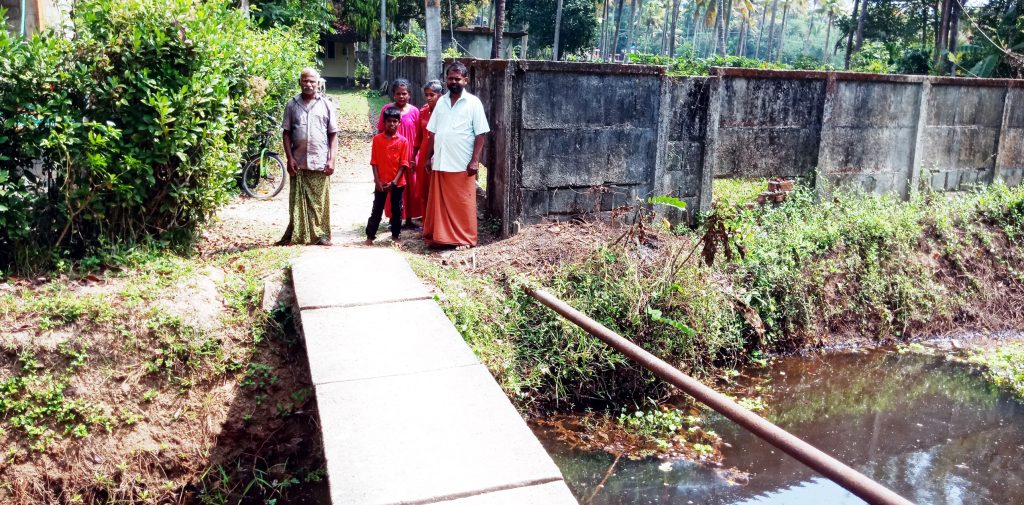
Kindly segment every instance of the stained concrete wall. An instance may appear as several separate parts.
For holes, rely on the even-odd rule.
[[[812,173],[816,164],[825,86],[824,78],[795,79],[786,74],[765,76],[762,72],[735,73],[720,79],[719,87],[716,159],[714,177],[765,177],[778,175],[792,177],[804,176]]]
[[[817,163],[829,186],[855,185],[869,192],[906,194],[914,159],[920,102],[920,84],[911,83],[840,80],[834,78],[827,80],[827,98],[823,112],[823,125]]]
[[[997,176],[1012,186],[1021,183],[1024,178],[1024,87],[1008,88],[1003,114],[1003,119],[996,163]]]
[[[871,193],[907,196],[916,189],[957,190],[972,184],[1003,180],[1013,185],[1024,179],[1024,81],[726,68],[714,69],[711,77],[666,77],[663,67],[532,61],[464,60],[471,70],[469,89],[483,99],[493,130],[484,150],[484,164],[489,167],[486,210],[501,221],[503,234],[513,234],[521,224],[607,211],[655,195],[672,195],[686,201],[689,209],[709,209],[714,178],[798,177],[816,185],[823,194],[839,186],[854,186]],[[391,68],[413,79],[423,67],[422,57]],[[664,212],[675,221],[687,217],[686,213]]]
[[[922,113],[925,117],[921,134],[923,149],[921,157],[921,176],[924,183],[936,190],[958,190],[969,184],[992,182],[1007,88],[937,83],[931,85],[925,109]]]
[[[709,103],[705,171],[717,177],[806,177],[824,193],[839,186],[852,186],[871,193],[907,196],[916,189],[959,190],[973,184],[986,184],[998,179],[1018,184],[1024,175],[1024,130],[1020,126],[1024,120],[1024,81],[826,72],[781,71],[722,68],[714,70],[718,83]]]
[[[521,157],[522,219],[530,223],[543,217],[608,211],[653,194],[658,147],[662,76],[648,67],[620,68],[618,72],[595,73],[589,64],[548,64],[530,62],[522,78],[522,87],[518,102],[521,108],[521,145],[517,155]]]
[[[704,154],[706,146],[706,133],[711,79],[706,77],[669,77],[664,80],[662,95],[662,127],[661,138],[666,140],[659,143],[661,150],[655,172],[655,193],[659,195],[670,195],[685,201],[688,208],[699,208],[703,186],[710,190],[711,180],[704,180]],[[671,208],[665,212],[670,219],[681,220],[683,215]]]

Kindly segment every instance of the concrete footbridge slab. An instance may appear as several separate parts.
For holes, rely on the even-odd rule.
[[[503,505],[508,504],[567,505],[576,503],[553,462],[484,366],[480,363],[399,253],[383,248],[327,248],[307,252],[293,263],[292,274],[312,376],[316,389],[332,503],[368,505],[409,504]]]

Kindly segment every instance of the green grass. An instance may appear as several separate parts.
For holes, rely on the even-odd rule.
[[[1014,343],[991,349],[974,351],[967,360],[971,363],[979,365],[983,368],[986,378],[995,384],[1008,390],[1019,398],[1024,399],[1024,344]]]
[[[739,206],[747,203],[756,201],[759,194],[767,190],[768,180],[764,178],[759,178],[755,179],[715,179],[712,186],[713,190],[713,200],[723,205],[732,206]]]
[[[371,124],[371,117],[374,125],[376,124],[376,115],[384,105],[390,102],[390,97],[380,95],[375,90],[359,89],[333,89],[328,91],[329,96],[334,100],[339,112],[339,126],[345,131],[355,132],[363,135]]]

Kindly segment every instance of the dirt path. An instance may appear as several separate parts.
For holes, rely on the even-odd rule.
[[[357,110],[344,110],[341,115],[341,137],[338,163],[335,174],[331,178],[331,220],[333,241],[336,246],[355,246],[364,239],[363,229],[372,203],[372,177],[369,167],[371,131],[368,113],[370,107],[362,106]],[[288,222],[288,186],[277,197],[267,200],[259,200],[240,196],[219,211],[218,220],[205,234],[204,253],[209,253],[235,249],[245,249],[271,246],[280,238]],[[339,107],[349,105],[351,100],[342,100]]]

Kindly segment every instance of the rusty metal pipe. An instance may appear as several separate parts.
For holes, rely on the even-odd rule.
[[[732,400],[680,371],[640,347],[597,322],[545,291],[526,287],[526,292],[548,307],[652,372],[756,435],[871,504],[898,505],[913,505],[910,501],[756,414],[742,407]]]

